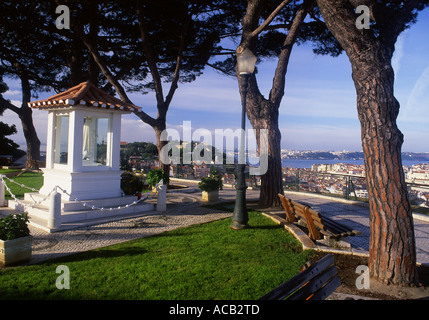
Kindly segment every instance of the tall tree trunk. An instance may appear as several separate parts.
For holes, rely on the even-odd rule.
[[[278,194],[284,192],[282,181],[281,142],[281,134],[278,126],[279,110],[280,104],[284,94],[287,69],[293,46],[300,31],[303,22],[312,4],[308,4],[301,7],[296,13],[282,46],[273,80],[273,84],[268,99],[265,99],[259,90],[255,75],[250,76],[247,98],[247,105],[246,112],[250,122],[255,130],[266,129],[268,132],[268,168],[266,173],[261,176],[261,188],[259,201],[259,205],[265,207],[282,207]],[[246,14],[242,21],[243,29],[243,33],[239,49],[243,49],[247,47],[252,50],[256,47],[257,37],[260,32],[265,28],[280,10],[291,1],[283,1],[270,15],[263,24],[259,25],[260,17],[260,11],[264,2],[260,0],[249,0]],[[260,151],[262,150],[258,136],[257,132],[258,147]]]
[[[278,194],[283,194],[284,190],[283,188],[281,152],[281,134],[278,125],[278,117],[275,119],[271,119],[271,121],[267,122],[266,128],[268,131],[268,168],[270,168],[265,174],[261,176],[261,188],[259,204],[264,207],[280,207],[281,205]]]
[[[403,136],[396,124],[396,119],[399,112],[399,102],[394,98],[393,89],[394,74],[390,61],[379,58],[385,56],[376,51],[377,54],[365,54],[366,61],[360,61],[353,57],[353,77],[357,93],[357,104],[359,117],[361,124],[362,145],[365,156],[365,164],[370,210],[370,253],[369,266],[372,277],[386,283],[391,283],[403,285],[416,282],[416,255],[414,229],[412,214],[402,165],[401,148],[403,141]]]
[[[21,75],[20,73],[22,92],[22,101],[21,108],[14,111],[18,114],[22,124],[25,139],[26,139],[27,150],[26,169],[39,169],[38,160],[40,160],[40,141],[38,138],[36,131],[34,127],[32,115],[32,109],[27,105],[30,101],[31,97],[31,90],[28,78],[22,66],[18,64],[17,67],[19,68]]]
[[[416,255],[414,229],[411,209],[408,198],[401,158],[401,148],[403,141],[403,136],[397,126],[396,121],[399,111],[399,104],[394,95],[394,74],[391,63],[394,47],[394,41],[386,43],[359,30],[355,26],[355,18],[354,9],[347,0],[317,0],[323,17],[328,27],[347,53],[352,66],[352,75],[357,94],[357,106],[361,129],[362,144],[365,157],[365,166],[370,209],[370,250],[369,262],[370,274],[372,278],[384,283],[403,285],[411,284],[417,282],[416,267]]]
[[[12,104],[7,100],[0,95],[0,104],[2,104],[2,107],[6,108],[16,113],[19,117],[23,128],[24,136],[26,140],[27,151],[26,168],[31,169],[39,169],[37,161],[40,160],[40,142],[33,124],[32,113],[32,109],[22,103],[21,109]]]
[[[39,140],[35,129],[33,123],[32,114],[32,110],[27,106],[23,106],[18,114],[22,124],[25,139],[27,148],[26,163],[25,167],[28,169],[35,169],[35,170],[39,169],[38,160],[40,160],[40,140]]]
[[[69,66],[70,70],[70,82],[68,86],[73,87],[84,81],[83,74],[83,66],[84,62],[83,51],[85,47],[77,36],[72,37],[73,44],[71,47],[71,54]]]
[[[268,163],[267,172],[261,176],[261,184],[259,201],[259,205],[263,207],[272,207],[281,206],[278,194],[283,194],[281,152],[281,134],[278,125],[278,116],[279,118],[278,106],[269,101],[264,98],[257,88],[257,84],[253,75],[250,81],[246,112],[253,128],[256,132],[256,136],[259,150],[261,152],[267,151],[268,155]],[[259,137],[261,128],[267,130],[268,137],[267,142],[267,146],[262,146],[263,141]]]
[[[278,124],[279,122],[279,107],[284,94],[287,69],[293,46],[301,29],[301,27],[308,12],[313,5],[312,3],[307,3],[300,8],[295,14],[295,16],[283,43],[273,80],[273,84],[270,93],[269,98],[266,100],[259,90],[255,75],[250,76],[249,87],[247,97],[247,105],[246,112],[252,126],[257,132],[261,129],[266,129],[268,134],[268,168],[266,173],[261,176],[261,191],[259,197],[259,205],[265,207],[282,207],[278,194],[284,192],[283,187],[281,152],[281,136]],[[287,5],[290,1],[283,1],[270,15],[261,25],[259,25],[260,15],[260,11],[264,2],[260,0],[248,0],[247,10],[242,22],[243,28],[243,35],[238,49],[243,49],[247,47],[252,50],[256,45],[258,35],[274,18],[283,7]],[[265,150],[261,147],[259,139],[258,140],[259,151]]]
[[[273,118],[261,121],[252,121],[253,117],[250,117],[253,128],[258,131],[262,129],[267,130],[268,137],[266,150],[268,155],[267,172],[261,176],[261,184],[259,200],[259,205],[263,207],[277,207],[281,206],[280,200],[278,194],[283,194],[284,191],[282,181],[281,141],[281,134],[278,125],[278,117]],[[262,142],[258,138],[258,144],[260,152],[265,152]]]
[[[99,23],[98,4],[97,2],[89,2],[87,5],[87,12],[91,12],[91,19],[89,19],[89,32],[88,36],[93,44],[97,47],[99,27]],[[94,85],[98,86],[99,68],[93,56],[89,53],[88,70],[88,80],[92,82]]]

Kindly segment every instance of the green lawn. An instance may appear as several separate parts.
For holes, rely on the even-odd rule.
[[[251,228],[239,231],[230,230],[231,219],[227,219],[183,228],[157,235],[70,256],[36,265],[0,269],[0,299],[182,299],[186,300],[231,299],[257,299],[287,279],[298,273],[301,266],[312,257],[313,251],[302,251],[301,246],[294,237],[279,226],[258,212],[249,212]],[[58,265],[66,265],[70,271],[70,289],[56,289],[56,280],[60,275],[55,272]]]
[[[26,172],[21,175],[14,177],[10,177],[10,179],[15,181],[28,187],[30,187],[38,190],[42,187],[43,183],[43,174],[41,173],[30,172]],[[12,192],[18,199],[22,199],[24,197],[24,193],[33,192],[29,189],[20,186],[6,179],[5,178],[6,185],[10,188]],[[7,200],[11,200],[12,198],[6,189],[5,194]]]
[[[0,168],[0,174],[4,174],[14,172],[19,172],[23,170],[19,169],[6,169]]]

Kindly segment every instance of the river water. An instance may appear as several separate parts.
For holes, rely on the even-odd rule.
[[[342,163],[359,165],[363,165],[365,161],[361,160],[312,160],[292,159],[282,159],[282,167],[297,168],[310,168],[314,164],[333,164]],[[419,164],[424,163],[429,163],[428,161],[421,161],[403,160],[403,165],[406,166],[410,166]]]

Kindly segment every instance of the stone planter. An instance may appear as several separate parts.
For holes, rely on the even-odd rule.
[[[202,201],[205,202],[213,202],[218,200],[219,198],[219,190],[216,190],[212,191],[208,191],[210,192],[202,191]]]
[[[27,261],[31,258],[32,246],[32,236],[28,236],[9,240],[0,240],[0,266],[6,266],[16,264]]]

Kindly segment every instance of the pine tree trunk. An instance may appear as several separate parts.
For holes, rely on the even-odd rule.
[[[254,130],[256,130],[256,136],[260,152],[268,151],[268,163],[267,172],[261,176],[261,185],[260,190],[259,205],[263,207],[280,207],[281,203],[278,194],[283,194],[282,175],[281,150],[281,134],[278,125],[278,106],[263,98],[255,86],[257,85],[254,79],[250,79],[247,103],[247,115]],[[268,134],[267,147],[261,145],[259,135],[261,129],[266,129]]]
[[[40,140],[39,140],[35,129],[33,123],[32,114],[32,110],[26,106],[22,106],[19,113],[19,117],[21,121],[22,125],[27,148],[26,163],[25,167],[28,169],[32,169],[36,170],[39,169],[38,161],[40,160]]]
[[[353,76],[357,92],[357,100],[358,112],[361,124],[362,145],[365,156],[365,164],[370,210],[370,249],[369,266],[371,276],[381,282],[402,285],[416,282],[416,252],[413,219],[402,165],[401,148],[403,141],[403,136],[396,124],[396,120],[399,110],[399,104],[393,93],[393,86],[394,74],[389,61],[377,61],[377,57],[367,54],[366,63],[353,62]]]
[[[260,192],[259,205],[263,207],[280,207],[281,203],[278,194],[283,194],[282,175],[281,148],[280,144],[281,140],[281,134],[278,125],[278,118],[274,121],[270,121],[266,123],[265,128],[268,132],[268,169],[266,173],[261,176],[261,187]],[[260,150],[263,150],[260,145],[259,143]]]
[[[292,49],[308,11],[313,4],[308,3],[309,6],[305,5],[296,12],[288,33],[283,43],[273,80],[273,84],[268,99],[265,99],[263,95],[259,91],[255,75],[250,77],[247,99],[247,105],[246,109],[247,115],[256,133],[258,143],[259,151],[268,153],[268,168],[266,173],[261,176],[261,188],[259,201],[259,205],[263,207],[281,207],[282,205],[278,196],[284,192],[282,174],[281,149],[281,134],[278,127],[279,113],[279,107],[284,93],[287,69]],[[258,0],[249,0],[247,10],[242,22],[243,30],[243,34],[239,48],[248,48],[252,50],[256,47],[257,37],[254,32],[259,28],[260,13],[266,2]],[[268,134],[268,147],[264,150],[258,137],[260,129],[266,129]]]
[[[363,150],[365,157],[365,167],[370,210],[370,223],[369,266],[371,278],[387,284],[406,285],[417,283],[416,264],[416,253],[413,220],[401,159],[401,149],[403,141],[403,136],[397,126],[396,121],[399,111],[399,104],[394,95],[394,74],[391,62],[394,49],[395,36],[376,38],[356,28],[355,23],[356,16],[350,2],[346,0],[317,0],[322,15],[329,29],[347,53],[352,66],[352,75],[357,94],[357,104],[358,114],[361,125],[361,134]]]
[[[39,169],[38,161],[40,160],[40,142],[33,124],[32,109],[27,105],[30,101],[31,97],[31,90],[29,80],[23,68],[21,70],[21,66],[18,66],[22,72],[20,76],[21,80],[22,88],[22,102],[21,107],[18,112],[19,117],[22,123],[24,135],[26,140],[27,147],[27,151],[26,168],[35,170]]]

